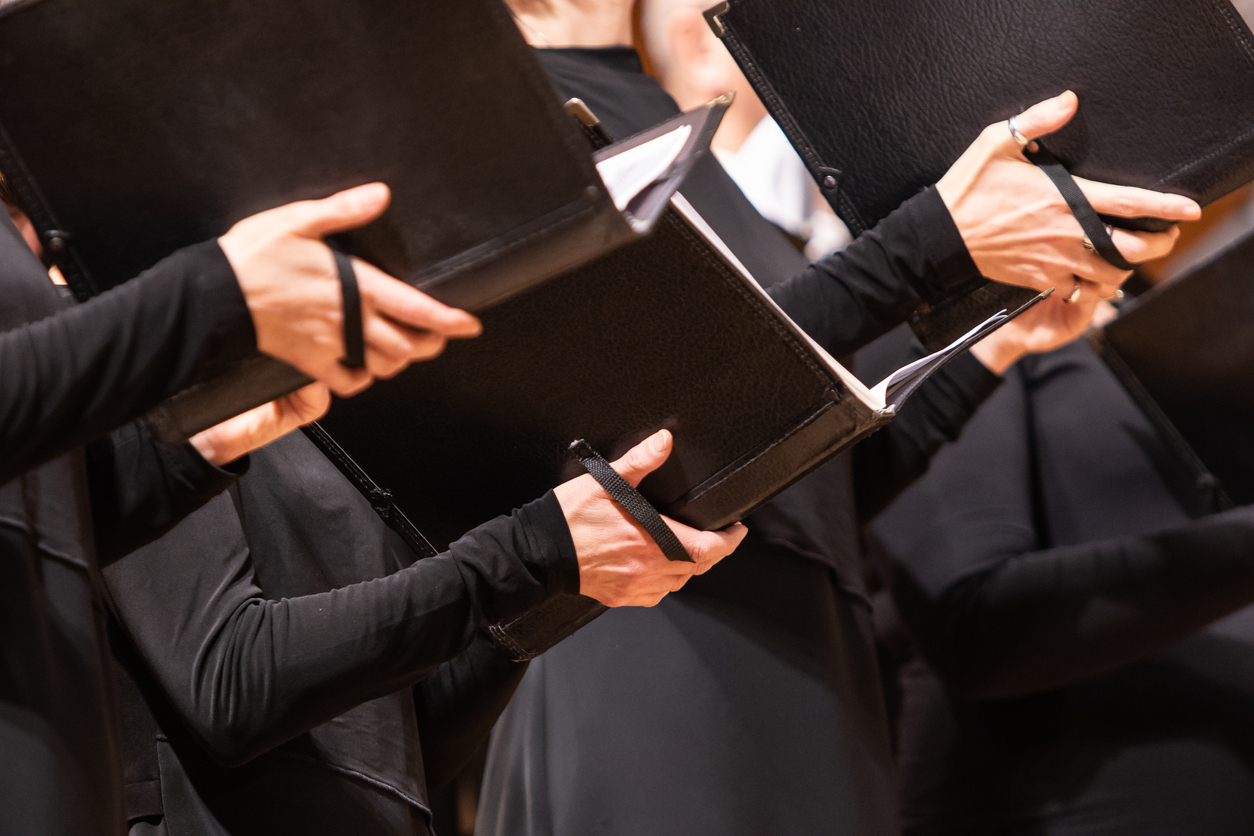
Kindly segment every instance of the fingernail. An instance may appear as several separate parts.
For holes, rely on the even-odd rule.
[[[648,445],[651,451],[659,454],[666,451],[667,445],[667,435],[663,432],[658,432],[649,439]]]
[[[352,195],[356,208],[363,209],[376,206],[388,197],[388,187],[381,183],[372,183],[356,188]]]

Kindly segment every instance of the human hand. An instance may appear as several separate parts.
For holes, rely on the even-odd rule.
[[[1061,294],[1071,294],[1074,277],[1116,289],[1130,274],[1111,265],[1084,245],[1084,233],[1056,187],[1043,172],[1027,160],[1005,121],[988,127],[938,183],[938,188],[981,274],[996,281],[1042,290],[1053,287]],[[1180,196],[1074,179],[1099,214],[1129,218],[1150,217],[1171,221],[1198,220],[1201,209],[1194,201]],[[1015,120],[1024,138],[1033,140],[1063,128],[1077,112],[1078,98],[1071,91],[1032,107]],[[1173,228],[1159,234],[1114,229],[1113,242],[1128,261],[1138,263],[1167,255],[1175,244],[1179,231]]]
[[[189,441],[207,461],[217,466],[225,465],[279,438],[293,430],[317,420],[327,413],[330,405],[330,392],[324,384],[314,383],[281,398],[248,411],[193,436]]]
[[[1073,303],[1069,303],[1057,292],[986,337],[970,349],[972,354],[993,373],[1000,375],[1026,354],[1048,352],[1067,344],[1083,334],[1092,321],[1095,311],[1104,298],[1103,292],[1095,285],[1084,283],[1081,287],[1081,296]]]
[[[327,235],[363,226],[381,215],[391,198],[387,186],[377,183],[346,190],[323,200],[303,201],[266,211],[240,221],[218,240],[235,273],[253,318],[259,351],[286,362],[329,386],[336,394],[347,397],[364,389],[376,378],[390,378],[415,361],[431,359],[442,351],[448,338],[476,337],[482,329],[478,320],[468,313],[445,306],[361,260],[352,259],[360,289],[367,368],[350,371],[338,361],[344,356],[342,298],[338,275],[330,248],[321,240]]]
[[[584,475],[560,485],[554,491],[568,523],[577,552],[580,572],[580,593],[609,607],[636,606],[653,607],[668,594],[681,588],[692,576],[703,574],[738,546],[748,531],[742,524],[737,523],[720,532],[703,532],[663,517],[695,562],[670,561],[637,521],[612,499],[590,475]],[[633,448],[611,466],[634,487],[649,473],[661,466],[670,454],[673,439],[668,431],[660,431]]]

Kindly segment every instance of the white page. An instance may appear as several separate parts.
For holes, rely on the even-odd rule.
[[[931,367],[944,359],[972,336],[990,324],[1007,316],[1008,311],[1002,310],[970,330],[945,348],[909,364],[894,372],[871,389],[880,401],[887,403],[889,399],[889,390],[894,388],[897,384],[919,375],[926,374]]]
[[[623,211],[636,196],[662,176],[673,165],[685,146],[692,132],[692,125],[684,125],[642,144],[597,162],[597,169],[614,201],[618,210]]]

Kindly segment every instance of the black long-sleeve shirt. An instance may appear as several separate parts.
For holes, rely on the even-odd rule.
[[[3,253],[10,270],[23,261],[23,280],[48,285],[30,298],[17,293],[4,302],[7,309],[0,336],[0,483],[116,429],[194,382],[226,370],[255,350],[255,335],[251,318],[231,267],[215,241],[180,251],[143,275],[85,303],[65,308],[39,265],[6,218]]]
[[[108,675],[95,563],[95,541],[112,548],[123,542],[157,536],[176,514],[221,491],[231,476],[204,463],[187,448],[154,446],[139,425],[115,447],[100,447],[93,458],[108,467],[96,484],[113,490],[110,508],[96,528],[89,506],[85,462],[80,445],[130,421],[165,397],[256,348],[251,320],[228,264],[214,244],[196,248],[159,265],[139,283],[67,312],[46,273],[6,217],[0,220],[0,419],[0,695],[0,832],[55,834],[116,834],[123,821],[112,687]]]
[[[898,610],[927,662],[942,676],[947,692],[918,664],[908,668],[901,744],[909,815],[915,832],[1091,834],[1248,833],[1254,826],[1254,687],[1254,509],[1242,508],[1194,521],[1188,512],[1201,498],[1195,485],[1106,367],[1081,343],[1046,356],[1025,359],[968,428],[962,440],[937,458],[930,473],[877,523],[876,532],[894,561]]]
[[[425,812],[424,761],[440,779],[454,773],[470,742],[485,737],[522,671],[478,637],[484,625],[517,616],[559,592],[577,592],[579,580],[574,548],[559,505],[551,493],[506,517],[489,522],[452,544],[447,553],[415,563],[413,554],[344,477],[302,434],[295,433],[254,454],[249,471],[231,492],[218,497],[158,541],[103,570],[115,613],[143,664],[134,681],[150,677],[157,685],[142,695],[150,711],[167,718],[149,740],[134,742],[136,783],[159,781],[164,799],[171,784],[185,780],[210,809],[223,785],[250,783],[237,766],[279,775],[293,758],[312,759],[324,768],[291,802],[270,798],[232,804],[233,833],[248,833],[277,817],[276,807],[318,794],[333,796],[343,774],[354,773]],[[213,832],[194,803],[134,808],[131,819],[163,813],[171,833]],[[167,744],[176,760],[162,761],[156,777],[142,768]],[[399,830],[361,825],[357,832],[413,833],[411,821]],[[419,727],[431,737],[419,749]]]
[[[775,498],[745,521],[750,533],[737,553],[651,610],[609,612],[534,662],[494,733],[480,809],[480,836],[622,834],[891,833],[896,817],[895,779],[874,652],[858,525],[922,472],[935,448],[953,437],[998,380],[969,355],[943,370],[914,395],[899,417],[854,454],[838,457]],[[833,355],[844,358],[898,324],[922,302],[978,274],[961,237],[935,189],[923,192],[844,251],[805,268],[711,157],[707,157],[693,171],[680,190],[785,311]],[[628,48],[537,50],[561,96],[582,98],[615,137],[625,137],[677,113],[677,107]]]

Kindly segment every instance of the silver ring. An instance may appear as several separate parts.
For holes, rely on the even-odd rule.
[[[1082,244],[1085,249],[1089,251],[1094,251],[1095,249],[1094,245],[1087,235],[1082,238]]]
[[[1074,285],[1072,292],[1064,299],[1064,303],[1072,304],[1077,302],[1081,295],[1081,284],[1078,278],[1073,277]]]
[[[1032,142],[1025,137],[1019,129],[1017,123],[1017,117],[1012,116],[1007,123],[1009,131],[1013,139],[1022,147],[1026,147]]]

